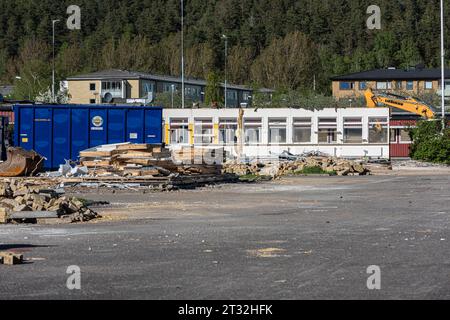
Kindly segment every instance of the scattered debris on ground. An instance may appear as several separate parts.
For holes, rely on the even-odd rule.
[[[301,158],[294,161],[280,161],[265,163],[261,163],[257,162],[244,164],[235,162],[227,162],[224,166],[223,173],[232,173],[241,176],[266,176],[277,177],[289,175],[302,174],[304,172],[308,172],[307,168],[317,168],[326,174],[332,174],[341,176],[356,175],[365,175],[370,174],[370,170],[362,161],[360,162],[335,158],[329,157],[310,157],[306,158]]]
[[[99,217],[97,213],[87,207],[81,200],[64,196],[64,190],[60,188],[56,188],[46,185],[20,179],[13,179],[0,181],[0,223],[7,223],[11,222],[18,223],[36,223],[41,219],[63,219],[69,222],[85,222]]]
[[[393,162],[393,166],[394,170],[399,169],[409,169],[407,168],[416,169],[429,169],[427,168],[434,169],[450,169],[450,165],[441,164],[435,163],[425,162],[413,160],[397,160]]]
[[[9,265],[13,265],[22,264],[23,262],[23,256],[22,254],[18,254],[11,252],[0,252],[0,264]]]

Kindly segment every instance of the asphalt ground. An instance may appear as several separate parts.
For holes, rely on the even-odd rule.
[[[0,225],[0,249],[23,253],[27,261],[22,265],[10,266],[0,265],[0,299],[450,299],[450,293],[450,174],[437,175],[346,177],[299,177],[258,184],[227,185],[199,190],[164,193],[122,192],[91,192],[80,196],[94,200],[111,201],[111,206],[96,208],[106,219],[92,223],[68,225]],[[81,290],[67,289],[67,267],[76,265],[80,268]],[[368,290],[368,266],[379,266],[381,290]]]

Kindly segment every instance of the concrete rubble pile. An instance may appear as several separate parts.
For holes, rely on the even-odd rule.
[[[0,182],[0,223],[17,222],[28,222],[35,223],[39,219],[52,219],[59,218],[64,219],[69,222],[85,222],[99,217],[97,213],[85,206],[83,202],[78,199],[65,196],[63,190],[52,188],[44,185],[40,185],[29,181],[11,179],[13,180]]]
[[[277,177],[282,176],[296,174],[301,174],[304,169],[309,167],[310,168],[317,167],[321,168],[324,172],[341,176],[356,175],[366,175],[370,174],[370,170],[361,162],[354,161],[329,157],[309,157],[291,161],[279,161],[264,163],[259,162],[243,163],[238,163],[233,161],[225,163],[223,170],[224,173],[230,173],[242,176],[248,175]]]

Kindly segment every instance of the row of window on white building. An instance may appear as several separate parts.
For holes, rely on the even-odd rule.
[[[268,125],[268,144],[285,144],[289,143],[300,144],[311,144],[314,132],[317,134],[317,140],[319,144],[334,144],[338,143],[338,136],[339,132],[337,118],[319,118],[316,131],[311,118],[294,118],[292,122],[292,130],[288,130],[287,118],[269,118]],[[363,138],[363,119],[360,117],[343,118],[343,143],[353,144],[370,143],[388,143],[388,118],[369,118],[368,127],[368,140]],[[212,119],[195,119],[193,132],[194,144],[199,145],[214,144],[215,140],[214,124]],[[223,118],[219,120],[218,137],[219,144],[234,144],[238,142],[238,123],[236,118]],[[186,144],[190,143],[189,119],[176,118],[170,120],[170,144]],[[244,140],[246,144],[259,144],[263,143],[263,122],[261,118],[249,118],[244,120],[243,127]],[[292,139],[288,139],[288,132],[292,134]]]

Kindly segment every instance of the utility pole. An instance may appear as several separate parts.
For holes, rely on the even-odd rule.
[[[441,22],[441,97],[442,119],[442,134],[444,134],[445,129],[446,125],[445,108],[445,63],[444,30],[444,4],[443,0],[440,0]]]
[[[222,35],[222,37],[225,41],[225,79],[224,94],[225,98],[224,100],[225,106],[225,110],[227,107],[227,88],[228,84],[227,79],[227,64],[228,46],[228,38],[226,35]]]
[[[61,20],[53,20],[52,23],[52,45],[53,49],[52,58],[52,103],[54,103],[56,102],[55,93],[55,24]]]
[[[181,63],[182,83],[182,107],[184,110],[185,106],[185,86],[184,67],[184,0],[181,0]]]

